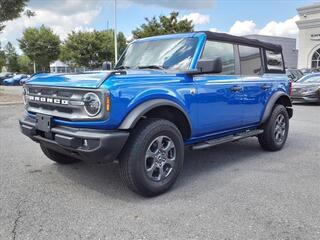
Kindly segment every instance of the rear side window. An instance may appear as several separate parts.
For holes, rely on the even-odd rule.
[[[244,75],[258,75],[262,73],[262,64],[261,60],[260,49],[259,48],[244,46],[239,45],[239,50],[240,60],[241,74]]]
[[[281,53],[277,53],[272,51],[268,51],[268,49],[266,52],[267,68],[270,71],[284,71],[284,67],[282,55]]]
[[[234,48],[233,44],[220,42],[208,41],[207,41],[201,58],[204,59],[214,59],[218,57],[221,57],[222,61],[222,70],[221,74],[227,75],[231,75],[235,74],[235,63]]]

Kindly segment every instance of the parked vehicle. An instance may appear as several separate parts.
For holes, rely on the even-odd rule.
[[[295,69],[286,69],[286,73],[289,79],[290,79],[294,82],[298,81],[298,80],[304,76],[304,75],[301,70]]]
[[[11,86],[20,85],[20,81],[23,79],[27,78],[29,76],[25,74],[18,74],[12,77],[13,78],[8,78],[3,81],[3,84],[9,86]]]
[[[302,75],[307,75],[313,73],[312,69],[304,68],[299,70],[304,74]]]
[[[19,84],[22,85],[24,85],[28,80],[29,82],[30,76],[31,75],[27,75],[27,77],[20,80]]]
[[[7,72],[3,72],[1,73],[0,74],[0,85],[3,85],[3,82],[5,79],[13,77],[13,73]]]
[[[317,102],[320,103],[320,73],[315,73],[304,76],[292,85],[292,95],[291,97],[293,101],[313,102]]]
[[[20,120],[21,129],[24,134],[40,144],[42,150],[46,156],[57,163],[66,164],[73,163],[83,160],[91,162],[119,159],[120,173],[124,182],[134,191],[145,196],[154,196],[165,192],[173,185],[182,169],[184,158],[184,145],[194,150],[198,150],[256,135],[262,148],[271,151],[280,150],[285,144],[289,129],[289,120],[293,113],[289,92],[291,84],[285,72],[281,46],[221,33],[203,32],[190,33],[160,36],[136,40],[128,45],[116,66],[115,70],[94,73],[57,75],[41,74],[33,76],[25,85],[26,116]]]

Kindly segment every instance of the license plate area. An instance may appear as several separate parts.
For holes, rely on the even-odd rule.
[[[50,131],[52,127],[52,116],[45,115],[39,114],[37,114],[36,117],[36,128],[39,130],[47,133],[50,132]]]

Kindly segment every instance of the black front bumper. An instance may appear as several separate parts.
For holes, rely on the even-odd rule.
[[[25,117],[23,120],[19,120],[21,132],[28,137],[44,146],[60,153],[74,157],[85,161],[96,162],[112,161],[116,159],[124,146],[129,135],[129,132],[121,131],[88,129],[80,128],[82,129],[58,126],[54,126],[47,132],[37,129],[36,119]]]

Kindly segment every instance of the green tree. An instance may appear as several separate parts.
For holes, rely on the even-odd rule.
[[[19,69],[18,59],[18,55],[15,48],[11,43],[12,42],[9,42],[5,45],[4,50],[6,61],[7,70],[10,72],[19,72],[20,68]]]
[[[178,33],[191,32],[194,30],[194,26],[192,22],[186,19],[180,20],[178,20],[178,17],[179,13],[177,12],[172,12],[171,11],[170,16],[165,16],[163,15],[159,16],[159,21],[156,17],[150,18],[152,19],[146,18],[145,17],[146,22],[136,29],[132,31],[133,36],[135,39],[159,35],[169,34],[174,33]]]
[[[5,53],[2,49],[1,46],[1,42],[0,44],[0,72],[1,72],[3,67],[5,66],[6,62]]]
[[[4,22],[15,19],[15,18],[19,18],[23,12],[28,16],[34,16],[34,12],[33,12],[30,10],[25,10],[26,5],[29,0],[0,0],[0,33],[4,28],[5,26]]]
[[[71,65],[75,66],[80,67],[84,66],[92,69],[101,67],[103,62],[107,60],[113,62],[115,58],[114,49],[114,36],[112,30],[106,30],[104,31],[82,32],[73,32],[69,34],[67,39],[61,47],[60,59],[66,62]],[[123,52],[126,46],[126,39],[123,33],[119,32],[117,36],[119,53]]]
[[[57,60],[59,56],[60,50],[60,41],[59,36],[53,33],[52,29],[44,27],[43,25],[39,28],[27,28],[23,33],[22,39],[18,40],[20,48],[24,53],[27,57],[28,56],[38,67],[39,65],[42,71],[48,71],[50,62]]]
[[[31,59],[27,56],[23,54],[18,57],[18,61],[20,69],[20,72],[24,73],[28,73],[29,74],[33,73],[33,63]]]

